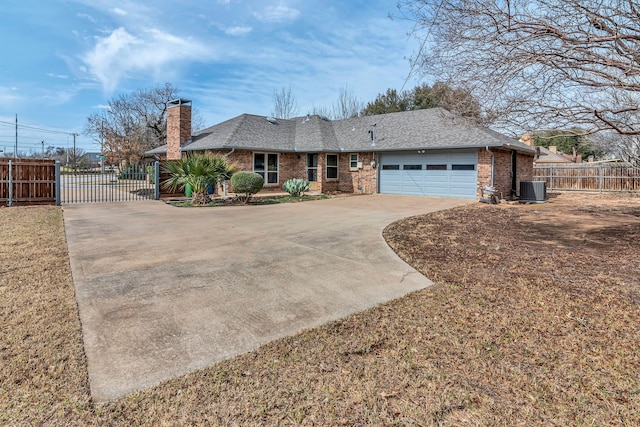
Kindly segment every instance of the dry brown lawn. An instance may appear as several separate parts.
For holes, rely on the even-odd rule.
[[[387,227],[383,236],[401,257],[437,283],[432,287],[330,324],[273,342],[257,350],[104,405],[94,404],[89,398],[86,369],[60,210],[52,207],[0,208],[0,318],[2,329],[0,340],[0,424],[17,425],[412,425],[441,426],[478,425],[640,425],[640,195],[594,195],[562,194],[541,205],[472,205],[400,221]]]

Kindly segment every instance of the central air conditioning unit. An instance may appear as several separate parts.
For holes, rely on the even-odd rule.
[[[520,195],[519,199],[521,202],[540,203],[545,203],[547,199],[546,196],[546,181],[520,181]]]

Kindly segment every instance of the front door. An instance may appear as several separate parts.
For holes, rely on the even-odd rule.
[[[306,173],[307,179],[310,183],[310,191],[318,191],[318,153],[310,153],[306,155]]]

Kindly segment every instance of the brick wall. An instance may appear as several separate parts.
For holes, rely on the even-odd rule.
[[[520,185],[520,181],[524,181],[533,180],[533,161],[534,157],[526,154],[518,153],[517,164],[517,180],[518,180],[516,189],[519,193]]]
[[[484,149],[478,149],[478,195],[480,198],[482,187],[491,185],[491,154]]]
[[[176,160],[181,158],[180,148],[188,142],[191,138],[191,106],[182,104],[171,107],[167,110],[167,148],[166,159],[171,160]]]
[[[340,165],[340,182],[339,191],[347,193],[362,194],[372,194],[377,192],[377,170],[370,165],[374,155],[373,153],[358,153],[358,162],[362,163],[362,169],[350,170],[350,157],[351,153],[341,155],[340,159],[342,163]]]
[[[323,193],[340,191],[339,192],[362,194],[371,194],[377,192],[377,169],[372,168],[370,163],[373,159],[373,153],[359,153],[357,160],[363,164],[363,169],[350,170],[350,153],[338,153],[338,179],[326,179],[326,153],[318,153],[318,191]],[[285,181],[294,178],[306,178],[306,153],[279,153],[279,183],[275,185],[265,185],[266,188],[281,188]],[[248,171],[253,171],[253,151],[245,150],[236,150],[227,157],[229,161],[237,166],[239,170]],[[208,151],[213,154],[226,155],[229,150],[223,151]]]
[[[306,158],[305,154],[289,153],[279,153],[279,182],[276,184],[265,184],[265,188],[281,188],[284,182],[292,178],[306,178]],[[227,157],[229,161],[237,166],[239,170],[253,172],[254,151],[245,150],[236,150]],[[228,154],[230,150],[224,151],[208,151],[213,154],[223,155]]]
[[[509,198],[511,194],[511,167],[512,155],[510,150],[491,149],[495,156],[494,167],[494,186],[500,198]],[[491,154],[484,149],[478,149],[478,188],[480,192],[482,187],[491,185]],[[533,156],[519,153],[517,155],[517,174],[516,191],[519,191],[519,183],[523,180],[531,180],[533,176]]]

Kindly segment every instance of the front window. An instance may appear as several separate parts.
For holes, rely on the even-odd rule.
[[[358,154],[351,154],[350,157],[350,169],[355,170],[353,169],[358,169]]]
[[[253,171],[261,175],[264,179],[266,184],[276,184],[280,181],[278,175],[279,169],[279,161],[278,154],[274,153],[254,153],[254,166]]]
[[[334,154],[326,154],[326,179],[338,179],[338,155]]]

